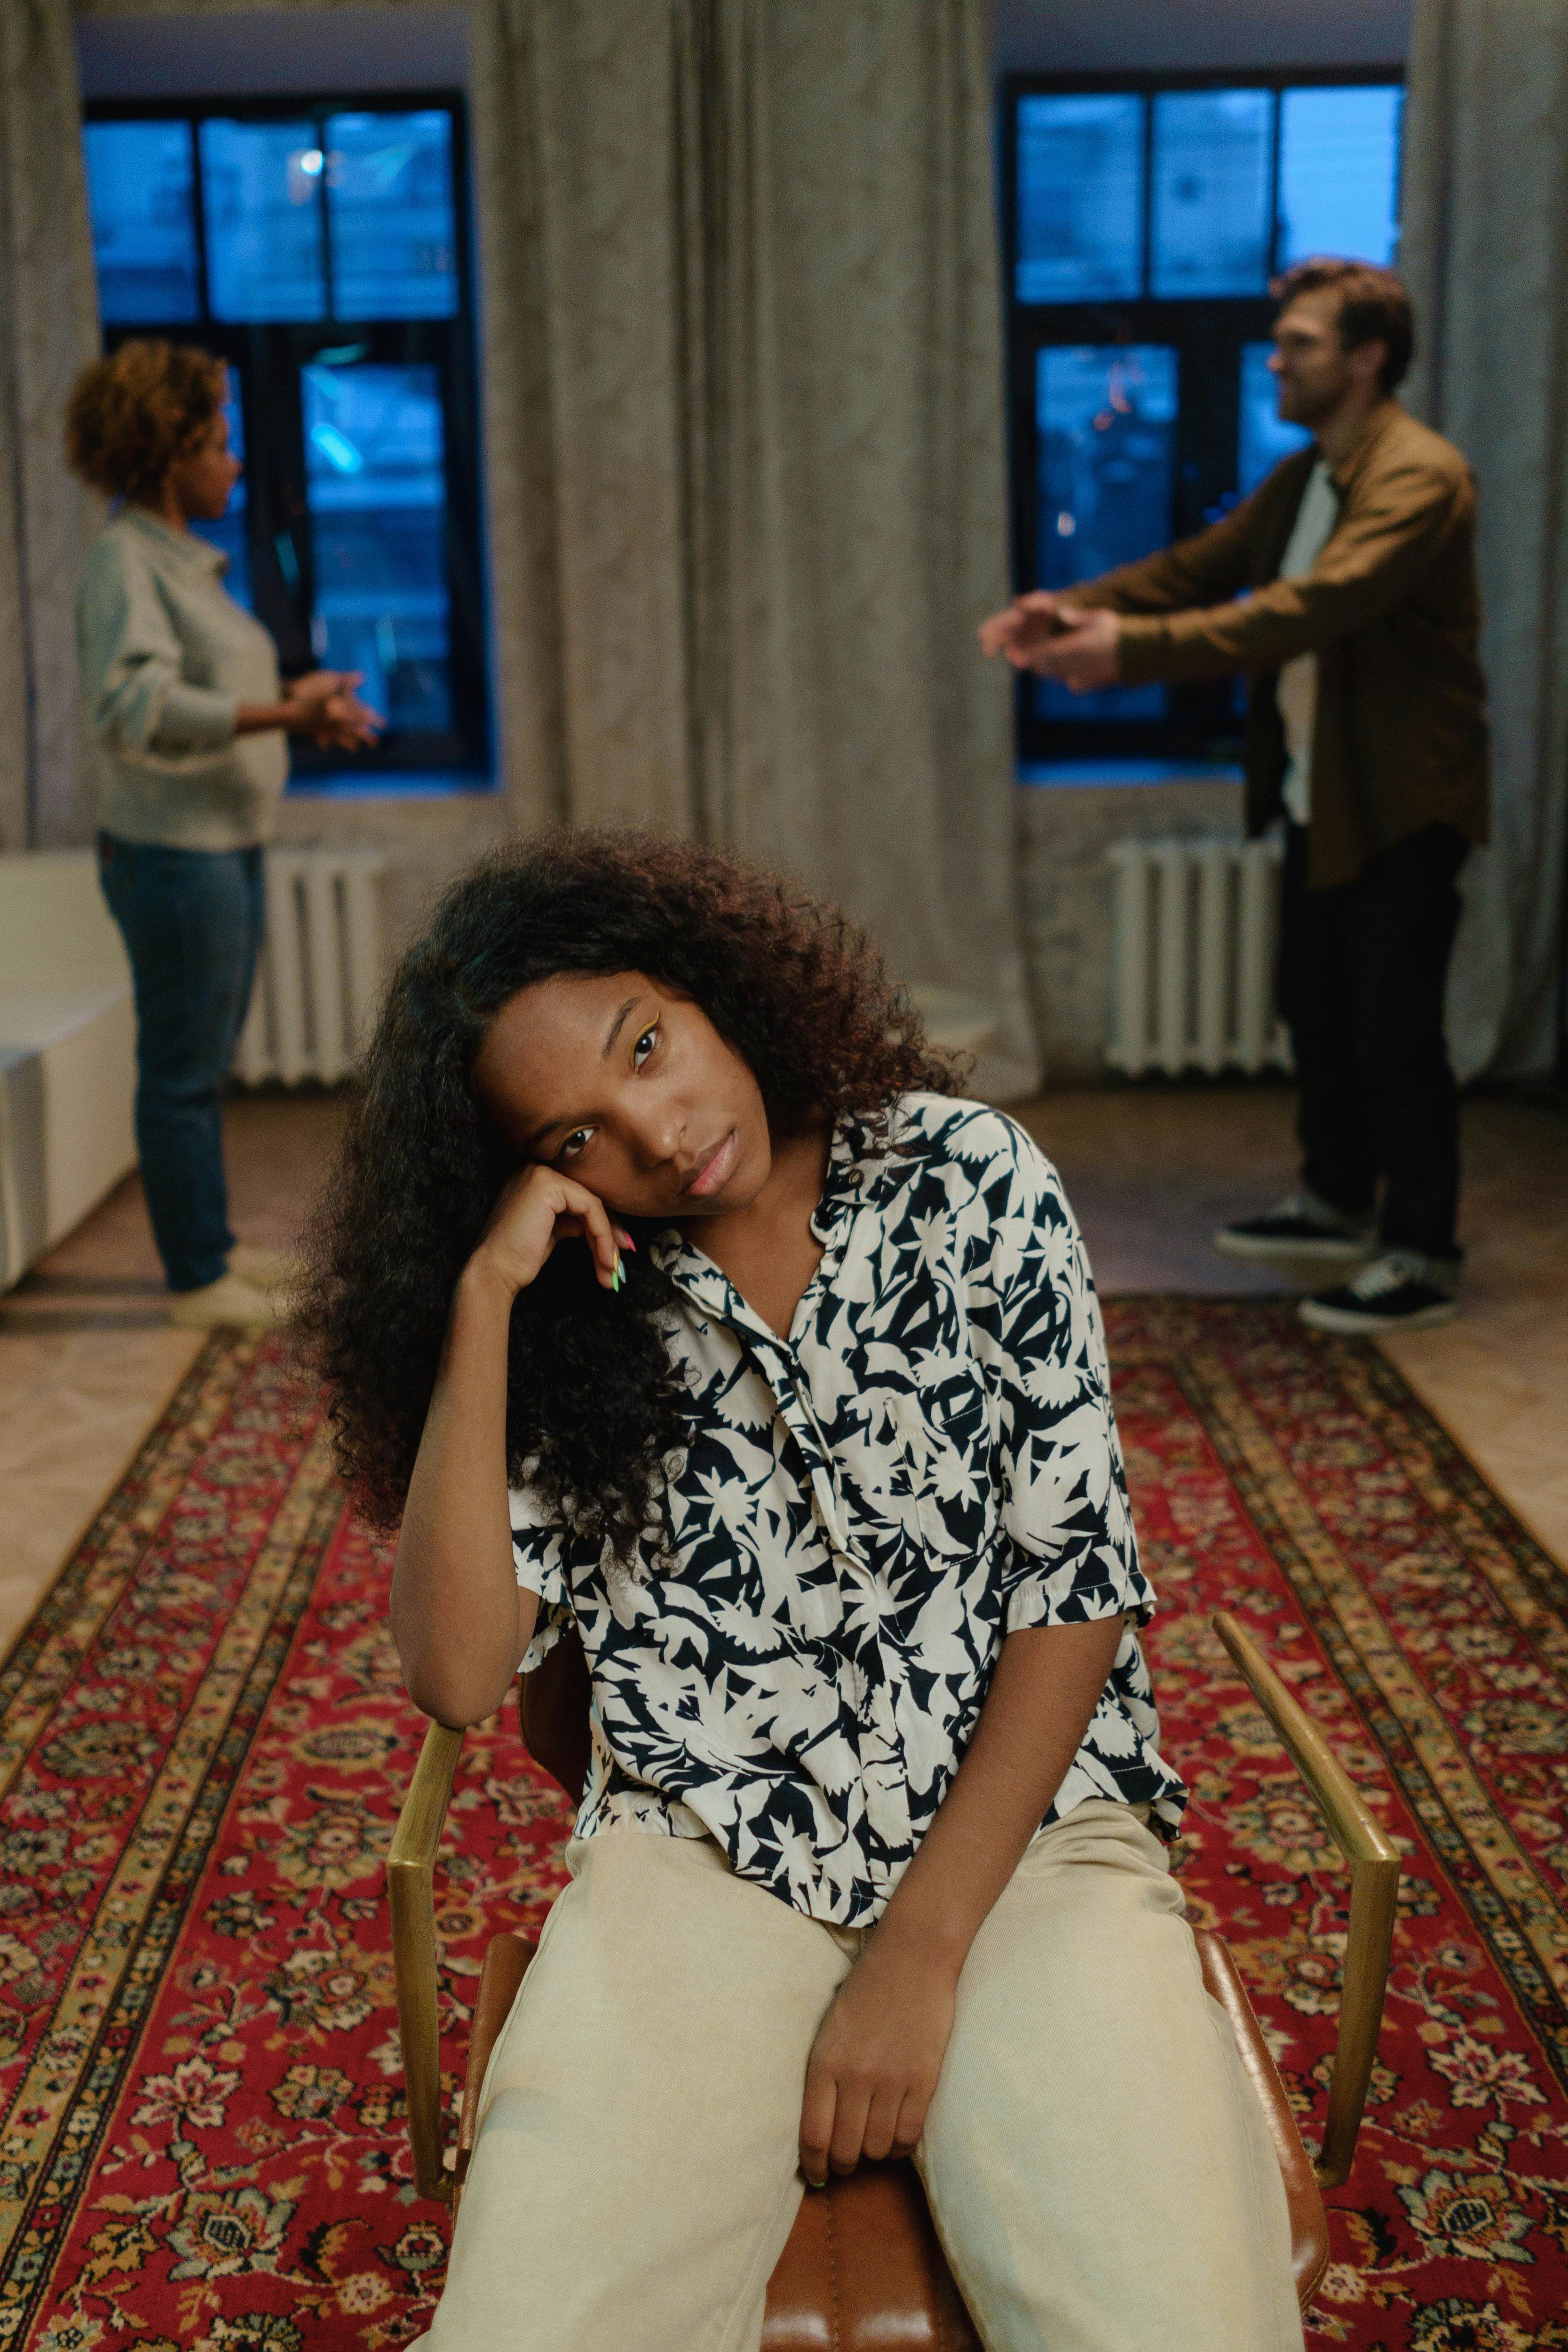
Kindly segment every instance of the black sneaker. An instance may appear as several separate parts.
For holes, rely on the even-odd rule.
[[[1453,1319],[1459,1312],[1454,1293],[1458,1271],[1457,1262],[1430,1257],[1415,1251],[1397,1249],[1384,1251],[1344,1283],[1329,1291],[1302,1299],[1298,1310],[1302,1320],[1314,1328],[1336,1333],[1362,1335],[1434,1328]]]
[[[1231,1257],[1263,1263],[1309,1263],[1331,1270],[1353,1267],[1366,1259],[1376,1247],[1374,1219],[1345,1216],[1304,1186],[1257,1216],[1230,1223],[1214,1234],[1214,1247]]]

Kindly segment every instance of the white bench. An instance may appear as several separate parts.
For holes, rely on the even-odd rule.
[[[132,1125],[135,1034],[130,971],[123,946],[100,892],[95,852],[72,850],[0,856],[0,1288],[8,1288],[97,1204],[137,1160]]]

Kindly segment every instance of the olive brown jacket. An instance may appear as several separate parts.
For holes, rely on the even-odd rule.
[[[1318,452],[1311,446],[1286,459],[1223,520],[1170,549],[1120,567],[1067,593],[1071,604],[1112,608],[1123,616],[1117,675],[1125,683],[1205,681],[1244,670],[1250,685],[1246,757],[1248,830],[1258,834],[1279,814],[1286,753],[1274,693],[1279,667],[1306,651],[1320,657],[1308,850],[1308,887],[1329,887],[1355,879],[1367,856],[1435,823],[1452,826],[1476,843],[1488,835],[1489,746],[1475,558],[1476,496],[1473,477],[1461,453],[1389,399],[1373,411],[1357,445],[1331,475],[1341,500],[1336,526],[1310,572],[1287,582],[1277,574]]]

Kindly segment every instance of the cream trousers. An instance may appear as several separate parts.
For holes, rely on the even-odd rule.
[[[717,1845],[621,1829],[572,1843],[573,1881],[557,1900],[492,2060],[445,2290],[425,2352],[756,2352],[767,2284],[803,2194],[795,2149],[805,2066],[819,2022],[869,1932],[824,1927],[733,1874]],[[1301,2352],[1285,2198],[1265,2118],[1221,2011],[1205,1992],[1180,1894],[1158,1841],[1127,1807],[1092,1801],[1037,1839],[979,1933],[961,1975],[954,2029],[917,2158],[942,2240],[988,2352]]]

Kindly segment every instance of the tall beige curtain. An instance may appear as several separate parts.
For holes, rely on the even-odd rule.
[[[96,507],[67,473],[60,451],[65,401],[76,372],[99,351],[94,268],[79,131],[79,108],[69,0],[0,0],[0,851],[81,840],[89,835],[93,813],[79,713],[74,635],[77,568],[98,518]]]
[[[1461,1075],[1545,1072],[1552,1065],[1561,960],[1568,796],[1568,10],[1560,0],[1415,0],[1405,144],[1403,268],[1415,304],[1421,349],[1410,392],[1412,407],[1466,452],[1479,478],[1479,551],[1495,758],[1494,844],[1471,861],[1449,1003],[1449,1033]]]
[[[984,1080],[995,1092],[1023,1090],[1037,1076],[1015,905],[1007,685],[976,659],[973,629],[1006,590],[998,282],[991,189],[991,86],[984,0],[924,0],[918,10],[850,0],[476,0],[473,89],[485,331],[487,454],[498,668],[510,792],[521,822],[650,820],[783,862],[871,924],[902,973],[983,996],[1003,1024]]]

